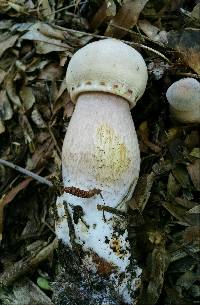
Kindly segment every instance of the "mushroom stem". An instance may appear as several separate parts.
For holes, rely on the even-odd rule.
[[[141,269],[135,263],[130,268],[130,248],[127,231],[127,220],[123,213],[126,209],[125,202],[131,198],[135,186],[139,175],[140,157],[137,138],[130,110],[143,95],[148,78],[146,65],[141,55],[131,47],[115,39],[106,39],[101,41],[96,41],[85,46],[76,52],[69,63],[66,74],[67,87],[72,101],[76,104],[75,110],[71,119],[64,141],[62,153],[62,165],[65,193],[57,200],[58,220],[56,224],[56,230],[58,238],[68,245],[82,250],[82,266],[90,272],[101,280],[103,275],[103,289],[112,294],[111,290],[116,292],[117,299],[124,300],[126,304],[132,304],[134,300],[134,292]],[[97,305],[110,304],[115,304],[107,294],[106,299],[100,291]],[[98,209],[101,205],[109,207],[107,209]],[[113,209],[117,209],[115,214]]]
[[[88,262],[88,258],[99,274],[110,278],[110,280],[118,293],[127,301],[131,301],[129,294],[128,287],[134,290],[134,284],[137,279],[137,276],[132,277],[128,271],[128,267],[130,264],[130,246],[128,241],[127,226],[127,219],[122,215],[100,210],[98,208],[98,204],[107,205],[122,211],[126,210],[125,202],[131,197],[139,174],[140,158],[137,138],[128,102],[121,97],[107,93],[93,92],[81,94],[78,98],[76,106],[65,137],[62,154],[63,178],[65,188],[73,187],[82,190],[89,191],[95,189],[102,191],[89,198],[83,198],[66,193],[59,200],[57,204],[60,218],[59,222],[56,227],[58,237],[62,239],[67,245],[72,245],[68,234],[64,233],[63,228],[67,229],[67,225],[65,217],[65,208],[63,202],[69,203],[68,210],[72,220],[74,229],[76,242],[81,245],[85,255],[83,262],[87,268],[92,268]],[[112,276],[115,270],[115,277]],[[138,276],[140,272],[138,267]]]
[[[116,207],[121,203],[129,199],[133,189],[136,183],[139,172],[140,161],[138,143],[133,121],[131,115],[128,102],[122,98],[108,93],[93,92],[81,94],[78,98],[76,106],[66,134],[63,146],[63,158],[62,162],[63,172],[64,186],[73,186],[81,189],[90,190],[95,188],[102,190],[102,195],[106,203],[112,207]]]

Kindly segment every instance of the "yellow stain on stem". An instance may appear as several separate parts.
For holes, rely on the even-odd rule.
[[[116,181],[119,180],[122,175],[127,169],[131,161],[128,156],[128,152],[125,144],[121,140],[119,136],[108,124],[105,123],[100,125],[97,129],[96,136],[95,161],[96,169],[96,179],[101,183],[111,184]]]

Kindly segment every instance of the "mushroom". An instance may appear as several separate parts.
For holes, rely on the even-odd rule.
[[[139,52],[119,40],[113,39],[105,39],[87,45],[76,52],[69,63],[66,75],[67,87],[72,100],[76,104],[74,112],[67,130],[62,149],[62,170],[65,193],[57,201],[57,206],[59,218],[56,225],[57,236],[68,246],[73,246],[68,223],[70,217],[75,237],[75,242],[81,246],[84,253],[83,265],[110,279],[109,285],[113,285],[118,293],[127,304],[133,303],[131,295],[136,287],[136,282],[142,270],[135,265],[134,276],[128,269],[130,262],[130,247],[127,234],[126,201],[130,199],[138,179],[140,166],[140,157],[137,137],[130,110],[144,93],[148,77],[146,64]]]
[[[170,110],[172,118],[182,123],[200,123],[200,84],[196,79],[192,78],[184,78],[174,83],[167,89],[166,96],[168,101],[170,105]]]

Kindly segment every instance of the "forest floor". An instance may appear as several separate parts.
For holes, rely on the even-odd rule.
[[[200,5],[199,1],[183,0],[172,1],[166,0],[157,1],[149,0],[66,1],[62,0],[0,0],[0,178],[0,305],[76,305],[99,305],[90,302],[87,295],[82,296],[78,290],[78,281],[74,280],[71,266],[74,255],[57,241],[54,228],[56,198],[58,194],[58,188],[49,186],[2,163],[2,159],[17,165],[53,182],[61,181],[61,153],[64,136],[74,108],[66,88],[65,75],[68,63],[74,52],[88,43],[107,37],[112,37],[120,39],[137,49],[143,56],[147,65],[149,77],[147,87],[143,96],[131,112],[133,117],[140,146],[141,158],[140,178],[132,199],[128,202],[129,208],[129,236],[135,250],[133,255],[143,270],[140,288],[138,292],[138,305],[185,305],[200,304],[199,226],[200,200],[200,145],[198,124],[180,124],[171,118],[166,95],[166,91],[172,83],[182,78],[190,77],[200,80]],[[73,281],[73,287],[68,283]]]

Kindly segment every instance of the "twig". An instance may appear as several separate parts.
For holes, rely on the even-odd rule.
[[[28,176],[29,176],[38,181],[41,183],[48,185],[49,187],[53,187],[53,184],[48,180],[43,177],[40,176],[28,170],[23,168],[8,161],[1,159],[0,160],[0,164],[7,166],[16,170]]]
[[[117,215],[125,217],[127,217],[127,213],[119,210],[118,209],[103,205],[98,204],[97,207],[97,208],[99,211],[103,211],[111,213]]]
[[[156,54],[160,57],[164,59],[165,61],[170,62],[170,60],[164,55],[158,51],[153,49],[153,48],[147,46],[142,44],[128,41],[124,40],[120,40],[123,42],[127,44],[137,46],[147,50]],[[73,33],[77,33],[90,36],[101,39],[112,38],[114,37],[112,37],[106,36],[94,34],[81,31],[79,31],[67,28],[63,28],[58,26],[54,26],[55,28],[59,28],[60,30]],[[125,28],[122,29],[127,30],[127,32],[130,32],[135,34],[134,32]],[[121,26],[120,28],[122,28]]]
[[[64,10],[66,10],[73,7],[76,7],[76,4],[72,4],[67,6],[66,6],[54,11],[53,11],[50,13],[44,16],[45,17],[47,17],[51,15],[55,14]],[[83,2],[85,3],[81,3],[81,4],[85,4],[88,2]]]
[[[58,242],[57,238],[55,238],[51,243],[47,245],[43,248],[37,253],[33,256],[31,256],[25,259],[23,259],[13,264],[9,267],[1,274],[0,275],[0,287],[4,287],[8,286],[13,283],[16,279],[30,272],[31,272],[40,264],[45,260],[48,259],[55,249],[57,248]]]
[[[164,55],[158,51],[154,49],[149,47],[142,44],[136,43],[126,42],[127,44],[129,43],[130,45],[133,44],[137,46],[137,45],[142,48],[147,50],[158,55],[158,56],[162,58],[166,61],[170,63],[170,60]]]
[[[173,75],[182,76],[189,77],[193,78],[200,79],[200,74],[189,73],[188,71],[188,73],[184,72],[176,72],[170,71],[165,74],[169,75]]]

